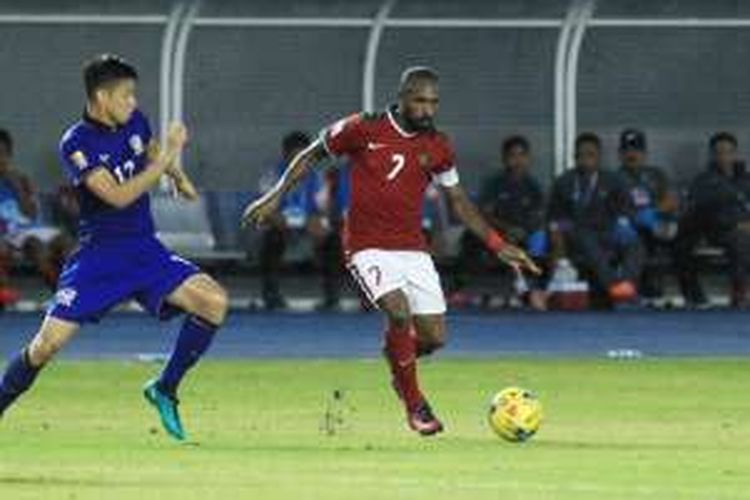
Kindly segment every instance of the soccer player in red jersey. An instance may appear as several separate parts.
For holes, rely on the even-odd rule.
[[[511,265],[537,272],[537,268],[522,250],[508,243],[483,220],[460,184],[452,147],[446,135],[434,129],[434,120],[438,107],[438,74],[430,68],[415,67],[405,70],[401,79],[398,104],[388,108],[384,113],[351,115],[323,130],[319,138],[295,158],[279,181],[273,188],[247,207],[243,216],[243,223],[263,224],[278,208],[281,198],[317,163],[329,156],[347,155],[351,162],[351,203],[344,238],[349,269],[364,293],[387,317],[384,352],[391,369],[393,386],[404,404],[409,426],[423,436],[443,431],[443,425],[436,417],[418,385],[415,360],[444,346],[446,334],[444,315],[446,306],[438,275],[427,249],[421,226],[424,191],[432,181],[442,186],[457,217],[486,242],[487,246],[503,260]]]

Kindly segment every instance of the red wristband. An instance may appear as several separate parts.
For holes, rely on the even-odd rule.
[[[487,235],[485,241],[486,246],[494,253],[500,252],[506,244],[505,240],[503,238],[500,233],[492,229]]]

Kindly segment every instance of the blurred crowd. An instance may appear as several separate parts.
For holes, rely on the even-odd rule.
[[[581,133],[575,142],[575,164],[548,184],[537,177],[532,143],[520,134],[505,138],[499,147],[497,165],[489,167],[474,197],[485,218],[509,240],[524,247],[544,270],[542,277],[523,276],[502,265],[475,236],[455,223],[438,189],[431,187],[425,195],[423,227],[443,273],[449,302],[454,306],[487,305],[494,291],[478,293],[475,284],[489,280],[498,287],[498,294],[539,310],[650,306],[664,300],[666,279],[672,275],[687,308],[704,308],[710,305],[698,272],[709,264],[727,278],[731,306],[744,309],[750,306],[746,280],[750,263],[750,177],[739,155],[737,138],[729,132],[716,132],[707,143],[706,168],[693,179],[678,186],[661,167],[650,162],[647,136],[638,129],[626,129],[619,135],[618,166],[609,169],[603,165],[601,138],[592,133]],[[348,207],[349,178],[347,165],[332,165],[309,174],[296,191],[287,195],[277,216],[261,233],[255,249],[260,277],[261,306],[266,309],[287,308],[280,278],[291,246],[308,245],[321,278],[320,310],[338,310],[342,291],[347,281],[341,237]],[[14,140],[8,131],[0,129],[0,308],[19,300],[8,271],[20,267],[40,276],[49,289],[53,290],[65,256],[74,245],[78,205],[74,189],[63,185],[43,203],[29,177],[13,162]],[[310,144],[312,138],[303,131],[291,131],[283,137],[279,161],[262,176],[259,191],[264,191],[276,181],[295,155]],[[719,256],[717,263],[706,256]]]
[[[499,149],[498,162],[480,183],[476,201],[486,219],[511,241],[524,247],[545,271],[540,278],[515,274],[487,252],[485,245],[467,230],[457,232],[438,190],[429,188],[425,200],[424,228],[438,262],[444,264],[448,300],[454,307],[478,303],[471,284],[492,275],[507,276],[513,296],[537,310],[627,307],[655,305],[664,299],[666,275],[674,275],[686,307],[701,309],[710,305],[698,274],[704,263],[701,250],[722,256],[718,271],[728,274],[731,307],[747,308],[750,304],[747,287],[750,237],[750,177],[738,155],[738,139],[729,132],[718,132],[708,140],[706,168],[683,188],[674,184],[663,168],[649,163],[647,137],[638,129],[626,129],[619,135],[619,167],[604,168],[601,138],[592,133],[580,133],[575,142],[575,165],[553,180],[549,189],[535,176],[532,144],[520,134],[506,138]],[[297,237],[311,238],[323,277],[321,309],[337,308],[344,259],[341,253],[341,222],[346,216],[348,189],[347,166],[311,173],[296,192],[287,196],[275,223],[263,233],[260,257],[263,306],[269,309],[286,307],[278,277],[286,243]],[[283,139],[281,161],[263,183],[263,189],[275,181],[294,156],[311,142],[305,132],[292,132]]]
[[[43,217],[40,199],[35,187],[28,176],[13,162],[14,142],[9,131],[0,128],[0,309],[19,300],[20,294],[10,281],[10,270],[19,265],[25,265],[40,276],[49,290],[54,290],[65,257],[73,246],[78,209],[77,197],[71,187],[65,186],[52,196],[50,217]]]

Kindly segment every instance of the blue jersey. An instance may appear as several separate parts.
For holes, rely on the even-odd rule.
[[[113,128],[101,123],[86,115],[66,131],[60,143],[60,153],[66,175],[78,192],[80,207],[79,238],[81,242],[126,237],[141,237],[153,235],[155,231],[150,209],[149,196],[147,192],[125,208],[116,208],[106,203],[88,189],[84,181],[86,176],[94,170],[101,167],[106,168],[118,182],[123,183],[142,171],[148,165],[147,150],[152,134],[147,118],[137,109],[126,124]]]
[[[109,170],[117,181],[123,183],[142,171],[147,166],[147,148],[152,136],[148,121],[142,113],[136,111],[127,123],[116,128],[108,127],[88,117],[72,126],[65,134],[59,147],[67,175],[79,193],[81,208],[79,229],[82,245],[68,257],[59,279],[58,289],[48,311],[51,316],[79,323],[97,321],[113,307],[126,300],[133,299],[155,316],[165,319],[180,311],[165,299],[187,279],[199,272],[198,267],[170,251],[156,238],[150,208],[149,195],[145,194],[126,207],[118,208],[109,205],[87,189],[84,181],[87,174],[100,167]]]

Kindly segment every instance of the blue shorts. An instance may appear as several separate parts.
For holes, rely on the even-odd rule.
[[[134,299],[147,311],[160,319],[167,319],[179,313],[178,309],[166,303],[165,298],[189,277],[199,272],[199,267],[169,251],[156,237],[124,239],[104,242],[93,242],[85,244],[68,258],[60,276],[57,291],[47,314],[57,318],[78,323],[97,322],[113,307],[127,300]]]

